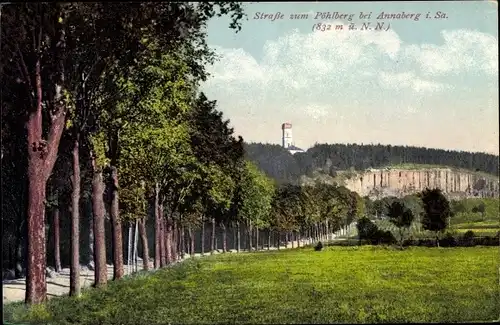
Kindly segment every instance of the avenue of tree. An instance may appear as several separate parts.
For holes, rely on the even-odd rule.
[[[46,265],[54,265],[57,272],[61,269],[60,241],[70,240],[70,295],[80,295],[80,261],[91,261],[95,270],[95,287],[104,287],[108,282],[106,259],[109,240],[114,271],[113,281],[124,276],[123,238],[125,225],[138,221],[144,269],[149,269],[149,256],[154,258],[153,268],[164,267],[179,259],[185,252],[186,235],[190,241],[189,253],[194,254],[193,230],[212,225],[211,246],[213,252],[216,225],[224,231],[222,247],[227,252],[225,230],[244,224],[250,248],[264,244],[258,230],[266,230],[268,248],[275,235],[285,235],[288,240],[303,238],[324,239],[328,234],[348,225],[360,217],[377,213],[376,204],[344,187],[318,183],[313,186],[282,184],[267,176],[249,159],[242,138],[234,135],[229,123],[217,109],[217,103],[200,92],[199,86],[208,77],[204,67],[217,59],[206,43],[206,23],[213,16],[230,15],[230,27],[239,31],[241,19],[245,17],[240,4],[235,2],[83,3],[13,3],[2,6],[0,67],[2,100],[2,190],[3,254],[14,267],[18,277],[26,272],[26,304],[39,304],[47,299]],[[406,227],[409,217],[406,209],[418,209],[409,203],[403,207],[394,206],[391,216],[402,228]],[[82,235],[85,231],[91,233],[89,256],[81,256]],[[154,224],[154,247],[148,247],[147,218]],[[64,217],[69,217],[70,232],[60,232]],[[105,228],[111,226],[111,238],[107,240]],[[48,242],[55,252],[48,254]]]

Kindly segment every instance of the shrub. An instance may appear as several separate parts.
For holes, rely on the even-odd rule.
[[[475,237],[474,243],[475,245],[488,246],[499,246],[499,243],[498,238],[489,236],[484,236],[486,237]]]
[[[397,241],[393,234],[389,231],[377,230],[374,234],[373,239],[372,237],[372,242],[378,244],[388,244],[388,245],[396,243]]]
[[[453,247],[457,246],[457,242],[453,234],[448,232],[448,233],[445,234],[444,239],[443,237],[440,241],[440,245],[444,247]]]
[[[359,240],[367,239],[369,240],[373,238],[376,234],[378,230],[378,227],[371,220],[366,217],[361,217],[358,221],[356,226],[358,231]]]
[[[382,242],[386,244],[393,244],[397,242],[397,241],[392,232],[387,230],[381,234],[382,236]]]
[[[475,235],[473,231],[471,230],[469,230],[462,235],[461,240],[461,244],[464,246],[473,246],[474,244],[474,239]]]
[[[323,247],[323,245],[321,241],[319,241],[314,248],[315,251],[321,251]]]

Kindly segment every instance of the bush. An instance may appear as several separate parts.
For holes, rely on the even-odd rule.
[[[446,233],[444,237],[440,241],[440,246],[445,247],[456,247],[457,245],[457,241],[453,235],[452,233]]]
[[[394,244],[398,241],[396,239],[390,231],[377,230],[374,234],[373,238],[371,238],[372,242],[376,244],[386,244],[391,245],[389,244]]]
[[[315,251],[321,251],[323,247],[323,245],[321,241],[319,241],[314,248]]]
[[[470,230],[466,232],[465,232],[460,239],[463,246],[473,246],[474,242],[475,233],[471,230]]]
[[[356,226],[358,231],[359,240],[367,239],[368,240],[373,239],[379,230],[377,226],[371,220],[366,217],[361,217],[358,221]]]

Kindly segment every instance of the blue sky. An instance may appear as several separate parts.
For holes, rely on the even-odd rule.
[[[317,143],[374,143],[422,146],[448,149],[486,152],[499,154],[498,41],[497,4],[493,2],[454,2],[307,3],[245,3],[248,20],[243,22],[242,32],[236,33],[228,28],[229,20],[225,18],[212,19],[208,27],[208,42],[222,58],[209,69],[211,77],[202,87],[209,98],[215,99],[237,133],[243,136],[247,142],[280,143],[282,122],[292,122],[295,145],[305,149]],[[362,22],[378,23],[376,17],[381,13],[421,13],[419,20],[382,20],[386,26],[391,23],[388,31],[348,31],[348,20],[330,20],[314,19],[318,11],[354,14],[353,23],[359,28]],[[333,25],[346,24],[343,31],[312,32],[313,25],[319,22]],[[286,18],[273,21],[253,18],[257,12],[271,14],[282,12]],[[307,13],[309,18],[301,20],[288,19],[291,13]],[[439,11],[446,14],[447,18],[426,20],[425,16],[429,11],[431,18]],[[359,13],[372,13],[370,20],[360,20]]]

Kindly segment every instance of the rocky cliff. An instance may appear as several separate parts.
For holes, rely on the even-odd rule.
[[[388,196],[402,196],[420,191],[426,188],[440,188],[448,197],[498,197],[499,193],[499,179],[492,175],[484,175],[472,172],[461,171],[444,168],[434,168],[430,169],[379,169],[347,174],[343,177],[343,183],[349,189],[358,193],[362,196],[369,196],[374,198]]]

